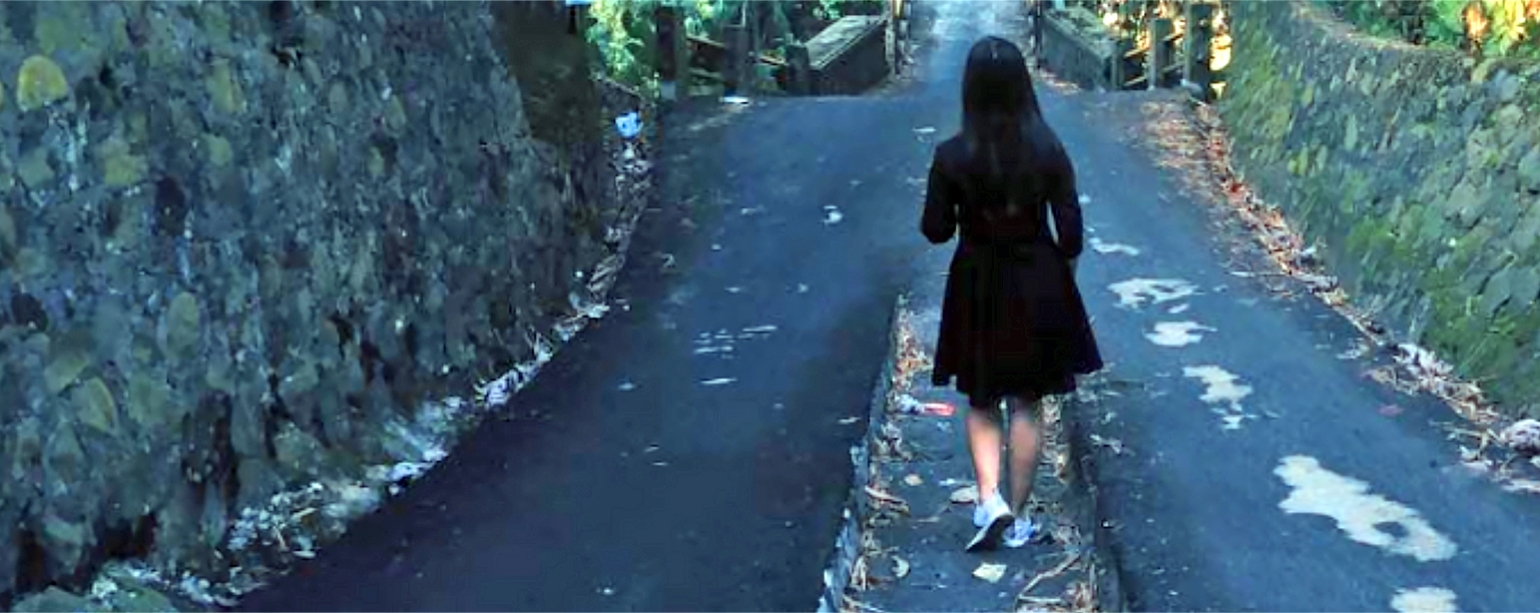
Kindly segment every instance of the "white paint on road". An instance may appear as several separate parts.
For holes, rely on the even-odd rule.
[[[1173,315],[1177,315],[1185,312],[1190,309],[1190,304],[1184,303],[1171,307],[1173,308],[1168,309],[1167,313]]]
[[[1154,344],[1166,347],[1180,347],[1196,343],[1202,340],[1202,332],[1214,332],[1216,329],[1191,321],[1164,321],[1156,323],[1152,332],[1148,332],[1144,335]]]
[[[1459,550],[1454,542],[1436,530],[1414,509],[1371,492],[1367,483],[1325,469],[1315,457],[1299,455],[1285,457],[1275,472],[1293,491],[1278,506],[1287,513],[1319,515],[1332,518],[1351,540],[1379,548],[1389,553],[1410,557],[1422,562],[1446,560],[1453,558]],[[1388,530],[1383,527],[1397,523],[1398,529]]]
[[[717,378],[704,380],[700,382],[701,385],[711,387],[726,385],[735,382],[737,379],[733,377],[725,377],[721,378]]]
[[[1185,377],[1197,379],[1205,384],[1205,392],[1199,399],[1211,406],[1211,411],[1221,418],[1223,430],[1239,430],[1246,419],[1256,419],[1255,415],[1246,412],[1241,402],[1253,393],[1253,388],[1243,383],[1238,376],[1216,365],[1202,365],[1193,367],[1184,367],[1183,372]]]
[[[1458,611],[1457,604],[1457,595],[1449,589],[1436,587],[1421,587],[1408,590],[1406,589],[1399,590],[1390,603],[1392,609],[1401,613],[1454,613]]]
[[[832,225],[840,223],[843,219],[843,214],[835,205],[824,205],[825,216],[822,222],[826,225]]]
[[[1111,254],[1115,253],[1133,256],[1138,256],[1141,252],[1138,248],[1124,244],[1102,241],[1101,239],[1093,237],[1089,242],[1092,249],[1097,252],[1103,254]]]
[[[1139,308],[1147,301],[1154,305],[1181,299],[1194,295],[1197,290],[1196,286],[1186,281],[1178,279],[1157,279],[1135,278],[1111,284],[1108,288],[1119,296],[1119,308]]]

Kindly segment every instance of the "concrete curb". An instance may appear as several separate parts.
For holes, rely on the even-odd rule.
[[[1061,408],[1060,422],[1065,434],[1070,471],[1067,504],[1075,522],[1089,543],[1089,550],[1096,567],[1105,570],[1096,577],[1094,585],[1099,611],[1122,613],[1129,611],[1128,603],[1123,588],[1121,560],[1112,544],[1112,526],[1107,520],[1095,481],[1097,460],[1094,445],[1090,440],[1091,424],[1095,418],[1094,405],[1080,399],[1078,395],[1071,395],[1065,399]]]
[[[842,526],[836,538],[835,548],[823,574],[825,589],[819,601],[818,613],[835,613],[842,610],[843,596],[849,585],[852,568],[859,556],[862,533],[862,520],[868,513],[871,503],[864,486],[870,481],[870,450],[886,418],[887,396],[892,387],[893,375],[897,367],[896,349],[899,339],[899,315],[907,302],[906,297],[901,294],[890,313],[889,332],[886,355],[875,385],[869,408],[868,426],[862,439],[850,448],[854,477],[843,513]]]

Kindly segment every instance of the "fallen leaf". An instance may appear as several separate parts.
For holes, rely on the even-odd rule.
[[[1003,578],[1007,569],[1007,565],[1001,564],[983,563],[972,572],[975,577],[991,583],[997,583]]]
[[[1540,494],[1540,481],[1525,479],[1521,479],[1511,481],[1503,486],[1504,490],[1511,493],[1523,493]]]
[[[904,478],[904,482],[911,487],[916,486],[923,484],[923,479],[919,475],[911,473]]]
[[[907,504],[904,500],[868,484],[864,489],[871,496],[875,499],[897,506],[907,508]]]
[[[1062,575],[1071,566],[1079,560],[1081,556],[1081,552],[1077,551],[1069,555],[1059,564],[1050,570],[1039,573],[1019,592],[1018,599],[1022,598],[1029,594],[1035,587],[1045,580]]]
[[[910,564],[904,559],[895,556],[893,559],[894,569],[894,576],[898,579],[902,579],[907,576],[910,570]]]
[[[979,495],[976,485],[970,485],[953,491],[950,496],[952,502],[960,504],[977,503]]]

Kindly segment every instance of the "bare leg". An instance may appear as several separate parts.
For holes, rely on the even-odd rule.
[[[1039,400],[1027,401],[1014,397],[1009,399],[1010,415],[1009,423],[1010,439],[1009,445],[1010,461],[1010,509],[1016,516],[1022,516],[1034,486],[1041,448],[1041,434],[1038,420]]]
[[[974,465],[979,493],[980,504],[999,492],[1003,439],[1000,410],[997,404],[987,407],[971,407],[966,417],[966,424],[969,446]]]

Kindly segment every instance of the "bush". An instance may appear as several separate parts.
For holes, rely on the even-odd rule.
[[[653,42],[656,36],[652,15],[658,5],[672,5],[683,11],[686,30],[690,35],[714,38],[724,19],[736,17],[745,3],[757,1],[768,8],[773,25],[782,32],[789,32],[791,15],[798,10],[809,11],[820,20],[834,20],[859,5],[880,4],[882,0],[817,0],[798,2],[764,2],[760,0],[595,0],[590,9],[593,22],[587,33],[587,40],[597,48],[605,76],[651,95],[657,92],[657,51]],[[773,55],[779,50],[766,50]]]
[[[1540,0],[1317,0],[1331,8],[1336,15],[1367,33],[1381,36],[1398,38],[1411,43],[1464,49],[1476,55],[1540,57]]]

